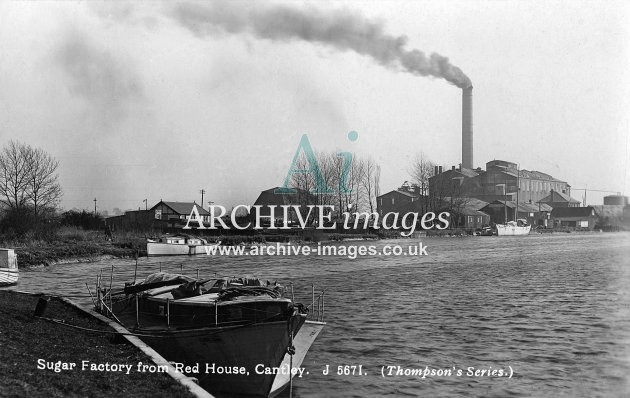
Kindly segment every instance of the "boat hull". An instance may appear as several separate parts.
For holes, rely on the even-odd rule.
[[[0,286],[6,286],[15,284],[18,282],[19,274],[17,269],[7,268],[0,268]]]
[[[497,224],[496,227],[498,236],[515,236],[528,235],[531,229],[531,225],[523,226],[514,226]]]
[[[142,339],[168,360],[194,368],[187,375],[198,379],[201,386],[212,393],[224,393],[264,397],[268,396],[276,375],[272,374],[265,374],[263,370],[280,366],[289,344],[286,321],[281,321],[242,326],[191,329],[187,331],[176,331],[168,336],[154,337],[142,337]],[[138,329],[134,332],[145,334],[151,333],[147,330]]]
[[[313,343],[325,325],[325,322],[310,321],[306,321],[302,326],[294,338],[293,343],[295,349],[295,353],[292,358],[287,352],[282,361],[281,367],[289,369],[301,367],[307,353]],[[271,397],[277,396],[290,382],[290,374],[277,374],[273,382],[270,393]]]
[[[147,242],[147,256],[165,256],[188,255],[202,255],[200,254],[208,255],[211,253],[209,248],[217,246],[217,244],[209,245],[198,245],[178,244],[154,242]]]

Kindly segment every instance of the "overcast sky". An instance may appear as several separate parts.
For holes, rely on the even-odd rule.
[[[200,189],[206,189],[205,199],[223,205],[252,204],[260,191],[282,184],[302,134],[306,133],[316,151],[342,150],[376,158],[382,167],[381,193],[394,189],[409,178],[407,171],[414,155],[421,151],[446,168],[461,163],[461,90],[435,73],[401,64],[400,54],[441,54],[438,74],[462,71],[474,85],[474,165],[484,167],[488,160],[501,159],[519,163],[521,168],[545,172],[576,187],[629,192],[630,6],[625,1],[585,2],[573,1],[496,1],[278,2],[247,8],[245,3],[0,2],[0,147],[13,139],[44,149],[59,159],[64,208],[93,208],[95,196],[100,210],[133,209],[162,200],[200,202]],[[588,192],[590,204],[601,204],[602,193]],[[347,140],[350,130],[358,131],[358,141]],[[573,191],[572,196],[581,201],[583,192]]]

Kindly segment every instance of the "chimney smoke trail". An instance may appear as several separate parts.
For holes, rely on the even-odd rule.
[[[386,67],[405,71],[415,75],[441,78],[458,87],[464,89],[471,86],[471,81],[460,69],[449,62],[448,58],[436,53],[428,55],[417,49],[405,50],[408,40],[406,36],[395,36],[384,33],[383,23],[369,20],[360,14],[347,10],[324,11],[311,7],[300,9],[282,4],[268,5],[263,6],[255,2],[242,3],[230,1],[205,3],[181,3],[174,6],[171,15],[175,20],[199,36],[222,34],[250,34],[259,38],[277,41],[285,41],[298,40],[327,45],[342,51],[352,51],[371,58],[378,63]]]

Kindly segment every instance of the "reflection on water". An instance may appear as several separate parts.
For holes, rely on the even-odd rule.
[[[424,238],[429,255],[424,257],[361,257],[353,260],[343,257],[186,257],[138,260],[138,276],[143,277],[159,268],[205,277],[249,274],[286,284],[293,283],[297,297],[310,304],[310,287],[312,283],[326,291],[326,318],[328,325],[313,346],[304,363],[309,375],[294,382],[294,397],[379,396],[628,396],[630,392],[630,234],[555,234],[524,237]],[[112,264],[114,285],[133,279],[135,264],[132,260],[109,260],[92,263],[70,264],[21,271],[18,290],[41,291],[74,296],[87,305],[85,282],[92,287],[101,268],[107,284]],[[382,366],[421,369],[451,369],[452,376],[428,377],[409,375],[381,377]],[[466,376],[469,367],[479,370],[513,370],[513,377]],[[362,365],[365,376],[336,375],[337,365]],[[368,244],[414,244],[413,239]],[[330,365],[331,375],[321,374],[326,365]],[[455,375],[461,368],[463,376]]]

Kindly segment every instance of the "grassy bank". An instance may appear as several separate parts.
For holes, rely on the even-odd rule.
[[[18,267],[47,266],[60,262],[87,261],[108,256],[119,258],[131,258],[137,255],[141,257],[146,255],[146,238],[144,234],[129,232],[117,232],[112,236],[108,236],[102,231],[85,230],[75,227],[62,227],[50,238],[45,240],[26,237],[18,239],[8,236],[0,236],[0,247],[11,248],[15,249],[18,259]],[[232,245],[283,242],[306,243],[318,240],[329,241],[341,241],[353,239],[377,239],[378,235],[370,234],[344,234],[336,233],[305,237],[297,234],[264,233],[266,234],[217,236],[209,239],[214,240],[220,240],[224,246]]]
[[[136,365],[140,362],[150,364],[150,359],[132,345],[113,343],[112,335],[84,331],[32,317],[39,297],[0,290],[0,359],[0,371],[2,382],[0,392],[1,396],[40,397],[94,397],[98,396],[169,397],[194,397],[188,391],[165,373],[140,373],[134,370],[127,374],[123,372],[81,370],[82,361],[98,364],[125,364]],[[63,320],[69,324],[91,329],[110,330],[107,326],[56,299],[51,299],[43,316]],[[38,360],[48,362],[77,363],[75,369],[56,372],[52,369],[38,369]]]
[[[130,257],[146,255],[146,241],[144,236],[129,234],[117,236],[113,239],[107,237],[102,231],[88,231],[73,227],[63,227],[53,237],[46,240],[38,240],[26,237],[19,239],[5,236],[0,238],[0,247],[11,248],[15,249],[18,259],[19,267],[24,267],[44,265],[50,265],[58,262],[79,260],[86,261],[104,256],[121,257]]]

